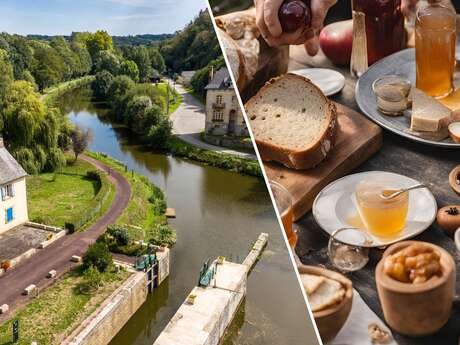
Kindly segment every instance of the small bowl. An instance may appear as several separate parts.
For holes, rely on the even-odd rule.
[[[417,337],[429,335],[435,333],[444,326],[450,317],[454,296],[456,273],[455,263],[451,255],[444,249],[431,243],[423,242],[423,244],[431,247],[440,254],[443,273],[441,277],[434,277],[424,283],[418,284],[403,283],[392,278],[384,272],[384,260],[389,256],[407,247],[412,244],[421,242],[417,241],[402,241],[391,246],[385,251],[381,260],[377,265],[375,275],[378,293],[385,319],[389,326],[399,333],[409,336],[415,336]]]
[[[346,290],[344,299],[338,305],[319,311],[313,313],[314,318],[324,344],[335,338],[347,320],[351,310],[352,305],[353,293],[352,282],[344,276],[342,274],[319,267],[303,265],[299,265],[298,268],[300,274],[308,274],[326,277],[339,282],[343,285]]]

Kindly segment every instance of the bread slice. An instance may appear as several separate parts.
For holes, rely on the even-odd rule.
[[[290,168],[299,169],[310,169],[324,160],[335,144],[337,121],[337,113],[335,105],[327,99],[318,87],[302,76],[289,73],[271,80],[253,97],[245,105],[248,118],[262,159],[266,161],[277,161]]]
[[[435,99],[425,94],[423,91],[414,88],[411,90],[412,96],[412,106],[411,129],[413,131],[428,132],[438,132],[446,129],[451,121],[451,110],[447,107],[439,102]]]
[[[315,292],[319,287],[325,280],[326,278],[322,276],[307,274],[301,274],[300,277],[303,285],[307,294],[309,295]]]
[[[308,301],[313,312],[323,310],[336,304],[342,301],[345,295],[345,290],[342,285],[338,282],[329,278],[325,278],[325,280],[313,293],[308,295]]]

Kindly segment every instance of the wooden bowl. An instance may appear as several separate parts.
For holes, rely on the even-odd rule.
[[[346,321],[351,311],[353,294],[352,282],[344,276],[342,274],[322,268],[313,266],[299,265],[298,268],[300,274],[307,274],[323,276],[339,282],[343,285],[346,290],[345,297],[338,305],[319,311],[313,313],[314,318],[322,339],[323,343],[331,341],[339,333]]]
[[[384,273],[384,261],[386,257],[399,251],[414,243],[421,243],[418,241],[403,241],[390,246],[384,253],[382,259],[377,265],[375,274],[378,293],[385,319],[389,326],[398,332],[405,335],[418,337],[433,334],[443,327],[448,320],[451,312],[455,291],[455,264],[451,255],[446,251],[440,247],[430,243],[422,242],[426,245],[431,247],[439,253],[441,257],[441,264],[443,272],[441,277],[434,277],[424,283],[418,284],[403,283],[396,280]]]

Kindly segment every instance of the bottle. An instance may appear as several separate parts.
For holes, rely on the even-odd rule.
[[[415,28],[416,64],[416,87],[433,97],[441,98],[450,94],[454,90],[453,81],[453,77],[455,66],[456,26],[456,14],[451,5],[441,1],[435,1],[431,0],[423,4],[419,7],[416,15]]]
[[[404,27],[404,16],[401,10],[401,0],[352,0],[353,20],[353,46],[351,64],[351,74],[359,76],[367,70],[368,66],[385,57],[406,47],[406,33]]]

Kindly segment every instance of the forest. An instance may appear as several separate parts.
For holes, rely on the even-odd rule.
[[[0,32],[0,132],[9,150],[29,174],[56,170],[65,163],[64,151],[70,147],[73,127],[52,103],[42,102],[46,93],[59,85],[89,75],[93,76],[92,87],[96,98],[106,102],[112,108],[111,115],[115,121],[124,123],[141,136],[153,147],[164,148],[171,131],[171,126],[165,113],[168,100],[150,81],[165,74],[173,77],[184,70],[198,70],[191,85],[197,93],[203,93],[208,80],[210,66],[220,67],[224,63],[218,42],[207,10],[202,12],[182,30],[172,35],[145,35],[116,38],[120,45],[106,31],[86,32],[75,32],[68,36],[22,36]],[[148,44],[138,44],[146,40]],[[160,41],[155,38],[165,39]]]

